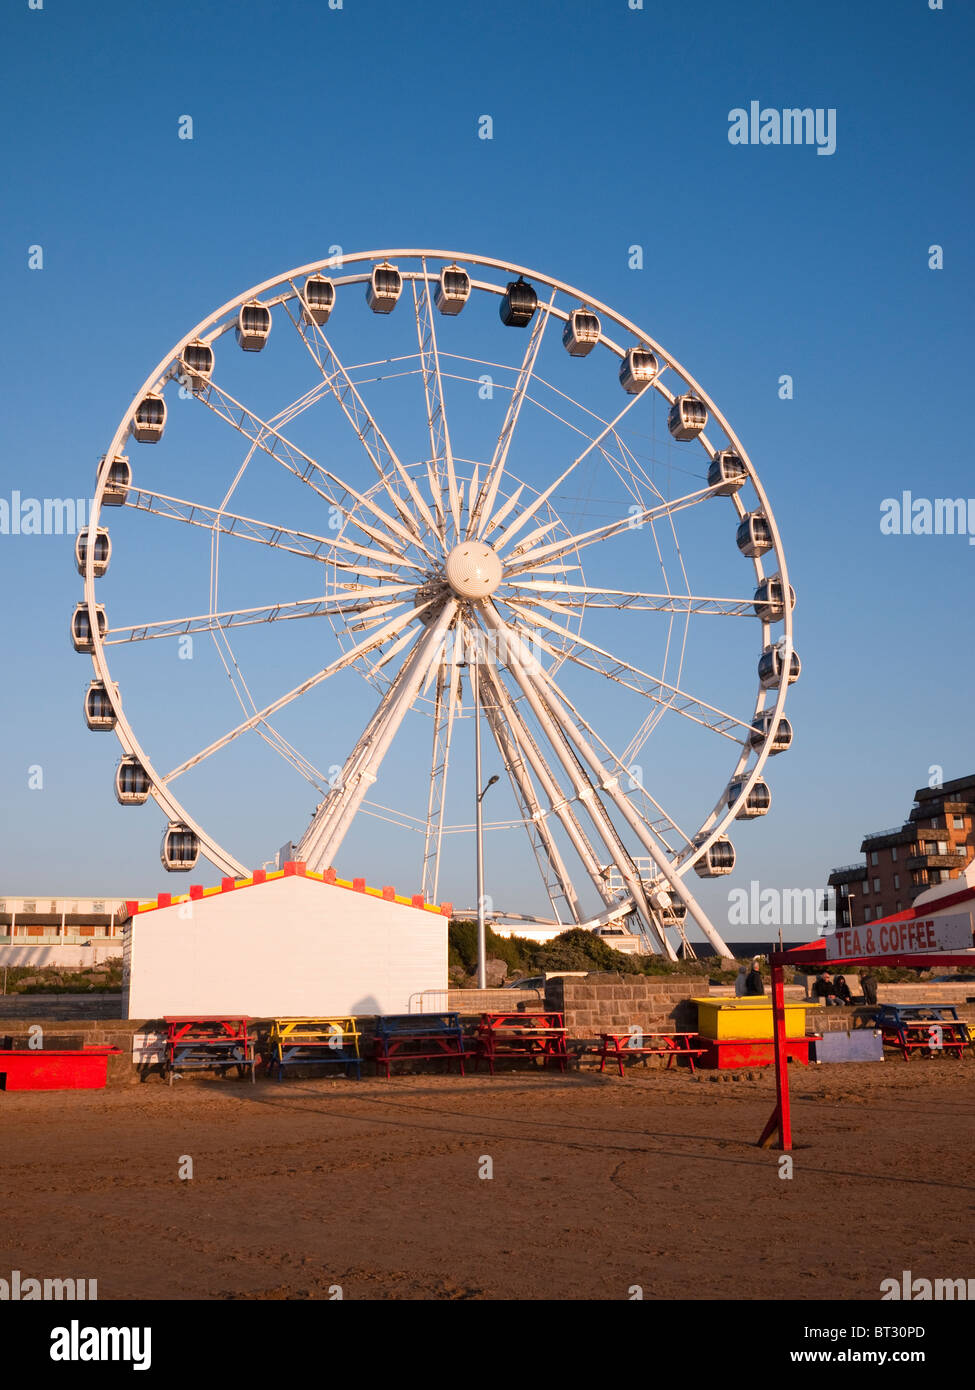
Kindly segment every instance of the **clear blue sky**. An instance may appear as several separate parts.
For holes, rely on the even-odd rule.
[[[961,536],[881,536],[880,502],[905,490],[931,498],[975,495],[965,421],[972,381],[972,9],[957,0],[932,13],[925,0],[655,3],[633,12],[624,0],[497,0],[489,6],[349,0],[335,12],[322,3],[156,3],[8,0],[3,9],[2,301],[4,306],[1,496],[89,496],[93,467],[141,379],[190,325],[249,285],[342,247],[425,246],[466,249],[540,268],[610,304],[651,330],[705,386],[739,432],[770,494],[789,554],[803,675],[790,700],[796,747],[770,767],[773,814],[737,835],[738,871],[704,895],[718,918],[731,885],[817,886],[833,864],[855,859],[863,832],[899,821],[934,764],[949,778],[975,770],[970,703],[975,665],[970,638],[975,549]],[[69,537],[0,536],[4,610],[2,891],[142,893],[185,886],[159,869],[156,808],[122,812],[110,790],[116,743],[87,733],[79,711],[91,664],[71,651],[66,624],[80,593]],[[765,107],[835,108],[837,149],[730,145],[728,113],[755,100]],[[375,822],[344,869],[412,891],[417,880]],[[316,797],[298,792],[293,820],[265,845],[244,845],[255,862],[302,828]],[[627,247],[646,247],[645,270],[627,268]],[[43,245],[44,270],[28,270],[28,246]],[[493,116],[494,140],[477,139],[479,115]],[[944,269],[928,269],[928,246],[944,246]],[[176,138],[182,114],[193,115],[194,140]],[[43,767],[44,790],[28,790],[29,766]],[[794,377],[794,400],[778,399],[778,378]]]

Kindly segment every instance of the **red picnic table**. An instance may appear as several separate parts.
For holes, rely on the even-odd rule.
[[[624,1075],[623,1060],[626,1055],[667,1055],[667,1070],[671,1067],[678,1056],[688,1055],[691,1071],[695,1071],[695,1057],[703,1054],[704,1048],[691,1046],[691,1039],[695,1036],[694,1032],[679,1032],[662,1034],[635,1032],[621,1032],[601,1033],[601,1058],[600,1073],[604,1072],[608,1057],[617,1061],[620,1077]]]
[[[249,1068],[253,1084],[255,1080],[255,1036],[249,1033],[248,1026],[251,1020],[248,1016],[222,1014],[206,1016],[166,1016],[167,1033],[166,1050],[168,1081],[171,1086],[175,1071],[219,1067],[237,1066],[242,1077]]]
[[[556,1062],[564,1073],[567,1065],[566,1031],[563,1014],[543,1011],[516,1011],[483,1014],[475,1035],[477,1046],[475,1065],[476,1070],[482,1056],[486,1059],[493,1077],[496,1058],[520,1057],[542,1058],[543,1066]]]

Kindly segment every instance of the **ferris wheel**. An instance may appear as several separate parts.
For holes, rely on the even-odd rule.
[[[85,592],[72,617],[71,641],[95,666],[83,707],[89,729],[115,732],[122,748],[114,789],[123,806],[155,801],[166,818],[160,859],[168,871],[190,871],[202,855],[227,876],[249,873],[176,792],[258,741],[321,797],[293,852],[315,872],[331,867],[355,821],[371,814],[414,835],[424,895],[436,901],[454,834],[472,828],[451,818],[450,770],[469,753],[464,723],[488,734],[507,779],[511,814],[490,828],[518,837],[545,887],[553,922],[594,927],[624,919],[656,950],[674,959],[691,918],[722,954],[730,954],[690,887],[693,879],[728,875],[736,862],[729,827],[767,814],[772,797],[762,769],[793,742],[784,701],[801,668],[792,640],[793,595],[779,532],[761,482],[736,434],[703,389],[651,335],[594,298],[540,272],[478,255],[402,248],[333,256],[252,287],[194,326],[144,380],[99,464],[89,524],[77,537],[76,561]],[[202,638],[220,677],[195,703],[165,691],[174,663],[139,673],[140,654]],[[109,611],[126,619],[154,575],[166,600],[186,615],[110,624]],[[332,709],[350,730],[341,757],[323,754],[323,697],[340,688]],[[141,561],[140,582],[102,593],[114,554],[107,509],[113,508],[116,556]],[[243,783],[223,772],[200,796],[215,816]],[[211,738],[219,692],[229,687],[242,715]],[[166,728],[151,735],[172,766],[136,734],[140,706]],[[414,769],[397,784],[398,807],[378,798],[399,758]],[[254,674],[269,687],[306,663],[302,677],[259,699]],[[183,559],[188,536],[205,547],[199,565]],[[209,579],[205,606],[186,595]],[[242,666],[238,642],[249,643],[251,675]],[[317,701],[313,719],[296,717],[307,700]],[[297,732],[320,746],[300,750]]]

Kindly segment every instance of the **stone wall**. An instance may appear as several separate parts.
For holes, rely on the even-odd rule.
[[[542,990],[488,989],[449,989],[447,993],[447,1009],[458,1013],[464,1018],[478,1018],[485,1012],[512,1012],[520,1009],[539,1010],[545,1008],[545,998]]]
[[[624,1031],[635,1025],[645,1032],[695,1031],[697,1010],[689,998],[708,996],[707,982],[699,977],[665,976],[631,976],[591,974],[585,978],[558,978],[546,982],[545,1006],[564,1015],[569,1039],[598,1037],[601,1032]]]

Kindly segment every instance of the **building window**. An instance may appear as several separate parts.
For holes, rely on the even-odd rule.
[[[869,922],[871,919],[872,914],[872,910],[870,906],[864,906],[864,921]]]
[[[965,830],[965,816],[955,814],[952,818],[952,825],[955,830]]]
[[[899,913],[902,909],[902,905],[900,901],[896,902],[895,910]]]
[[[873,893],[880,893],[880,878],[873,878]]]
[[[22,911],[26,914],[36,914],[37,908],[36,901],[27,901],[25,900],[22,905]]]
[[[893,876],[893,885],[895,890],[898,890],[900,887],[900,875],[895,873]]]
[[[946,855],[948,852],[948,843],[945,841],[937,841],[937,853],[940,855]]]
[[[898,851],[896,846],[891,848],[891,857],[892,861],[896,862],[898,858]]]
[[[878,851],[871,851],[871,855],[870,858],[872,866],[876,866],[879,860]]]

